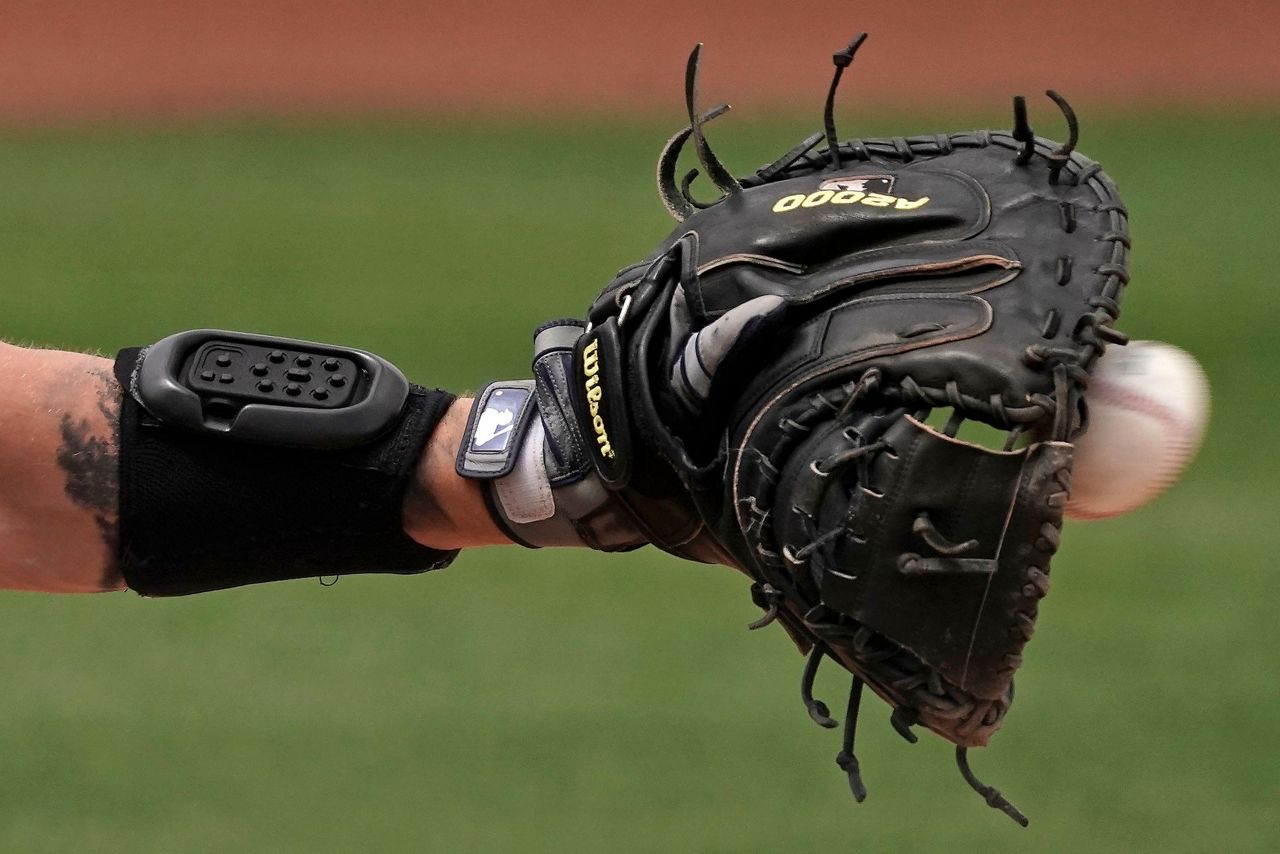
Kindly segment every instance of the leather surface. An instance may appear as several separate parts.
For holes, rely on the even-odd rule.
[[[638,492],[674,515],[690,500],[717,548],[703,550],[782,594],[781,620],[802,648],[821,642],[887,700],[919,711],[923,723],[958,744],[985,744],[1011,701],[1011,680],[1033,628],[1061,531],[1061,506],[1069,485],[1070,439],[1086,427],[1087,377],[1109,341],[1128,274],[1127,215],[1110,179],[1089,159],[1047,139],[1024,143],[1008,133],[974,133],[844,142],[838,167],[826,151],[802,151],[783,167],[768,166],[703,210],[691,209],[647,261],[625,269],[603,289],[587,316],[593,324],[608,322],[628,301],[624,387],[633,426],[637,476],[620,494]],[[780,320],[750,330],[718,371],[696,416],[672,397],[662,382],[686,342],[672,338],[668,307],[677,287],[688,297],[680,307],[680,327],[705,328],[736,307],[767,294],[786,301]],[[909,418],[939,408],[1002,431],[1036,436],[1029,448],[1008,454],[965,444]],[[875,665],[841,640],[861,632],[882,650],[896,649],[895,665]],[[811,468],[827,460],[841,470],[824,477]]]

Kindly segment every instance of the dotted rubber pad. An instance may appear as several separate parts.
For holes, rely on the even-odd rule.
[[[355,362],[334,353],[279,349],[238,342],[211,342],[205,344],[190,358],[187,368],[187,385],[203,398],[216,397],[226,398],[239,404],[262,403],[304,408],[337,409],[350,403],[360,383],[362,374]]]

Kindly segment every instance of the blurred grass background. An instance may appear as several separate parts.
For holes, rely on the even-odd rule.
[[[871,798],[857,807],[833,761],[839,735],[811,726],[796,692],[802,662],[777,628],[749,636],[743,627],[756,613],[737,574],[647,552],[623,557],[509,549],[469,550],[449,570],[422,577],[349,577],[330,590],[308,580],[158,602],[128,594],[82,597],[0,594],[0,850],[25,852],[670,851],[1273,851],[1280,847],[1280,641],[1274,387],[1276,284],[1280,114],[1219,114],[1086,117],[1082,147],[1119,181],[1133,216],[1134,274],[1120,326],[1135,337],[1172,340],[1201,357],[1215,386],[1209,442],[1185,480],[1160,502],[1121,520],[1070,526],[1007,727],[973,764],[1033,818],[1025,832],[989,809],[959,780],[947,745],[932,737],[911,748],[890,732],[882,704],[867,707],[859,747]],[[650,182],[665,123],[260,124],[0,132],[0,333],[11,340],[108,352],[196,325],[254,330],[363,346],[389,357],[419,381],[461,390],[528,373],[530,330],[547,318],[578,315],[615,269],[647,252],[670,226]],[[716,128],[717,150],[741,172],[769,160],[812,128],[786,118]],[[965,115],[950,120],[878,115],[857,128],[867,135],[1006,123],[1004,116]],[[838,702],[845,685],[829,671],[819,693]]]

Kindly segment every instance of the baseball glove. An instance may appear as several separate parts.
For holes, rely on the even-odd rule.
[[[1125,341],[1112,327],[1127,278],[1127,216],[1114,185],[1097,164],[1075,152],[1078,124],[1067,102],[1051,91],[1069,126],[1065,145],[1034,136],[1021,97],[1014,100],[1014,129],[837,142],[832,106],[841,76],[866,34],[838,54],[826,103],[824,129],[752,175],[737,179],[714,157],[702,127],[725,108],[699,116],[696,103],[699,48],[691,55],[685,83],[690,126],[671,139],[658,164],[662,200],[680,224],[649,260],[618,275],[593,305],[583,349],[604,338],[626,367],[620,399],[631,411],[609,422],[633,424],[632,458],[654,454],[673,471],[714,538],[755,582],[751,593],[767,614],[754,628],[776,619],[809,654],[802,685],[805,706],[819,725],[838,726],[811,689],[821,659],[836,660],[854,674],[839,762],[859,802],[866,796],[852,745],[863,684],[892,706],[891,724],[910,742],[917,723],[954,742],[963,776],[991,803],[1025,825],[1025,817],[968,771],[966,748],[988,743],[1013,701],[1013,680],[1046,593],[1070,486],[1073,438],[1086,428],[1088,377],[1106,344]],[[713,203],[698,202],[689,191],[695,172],[676,184],[676,157],[691,137],[705,174],[723,194]],[[957,437],[964,421],[976,421],[1003,434],[999,450]],[[596,457],[607,476],[620,469],[615,458]],[[930,427],[932,410],[946,410],[945,424]]]
[[[1068,104],[1050,91],[1070,130],[1064,144],[1034,136],[1022,98],[1015,98],[1013,130],[838,141],[832,108],[840,78],[866,34],[837,54],[822,131],[750,175],[735,178],[712,153],[702,128],[727,107],[698,113],[696,47],[685,74],[689,125],[670,140],[658,160],[659,195],[679,225],[648,259],[620,272],[593,303],[585,326],[552,324],[539,332],[569,329],[556,346],[539,347],[534,383],[548,452],[539,457],[575,537],[598,548],[623,549],[649,542],[684,557],[733,565],[753,578],[752,596],[766,612],[751,628],[777,621],[808,655],[801,692],[810,716],[825,728],[839,726],[811,689],[821,659],[831,658],[853,674],[839,763],[858,801],[866,797],[853,740],[864,685],[892,706],[891,725],[910,742],[918,724],[954,743],[961,774],[988,802],[1024,825],[1025,816],[969,771],[966,749],[986,744],[1011,706],[1013,683],[1049,582],[1070,486],[1072,440],[1086,428],[1088,376],[1106,345],[1126,340],[1112,328],[1127,279],[1127,216],[1114,185],[1097,164],[1075,152],[1078,125]],[[689,140],[720,197],[701,202],[690,192],[696,169],[677,181],[676,160]],[[538,518],[509,489],[499,497],[517,521]],[[585,502],[584,483],[602,483],[608,497]]]

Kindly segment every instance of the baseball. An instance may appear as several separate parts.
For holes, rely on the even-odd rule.
[[[1206,374],[1193,356],[1178,347],[1158,341],[1134,341],[1124,347],[1111,347],[1096,365],[1087,394],[1090,418],[1088,429],[1076,442],[1072,492],[1066,511],[1068,517],[1078,519],[1102,519],[1126,513],[1146,504],[1174,483],[1198,449],[1207,424],[1210,395]]]

